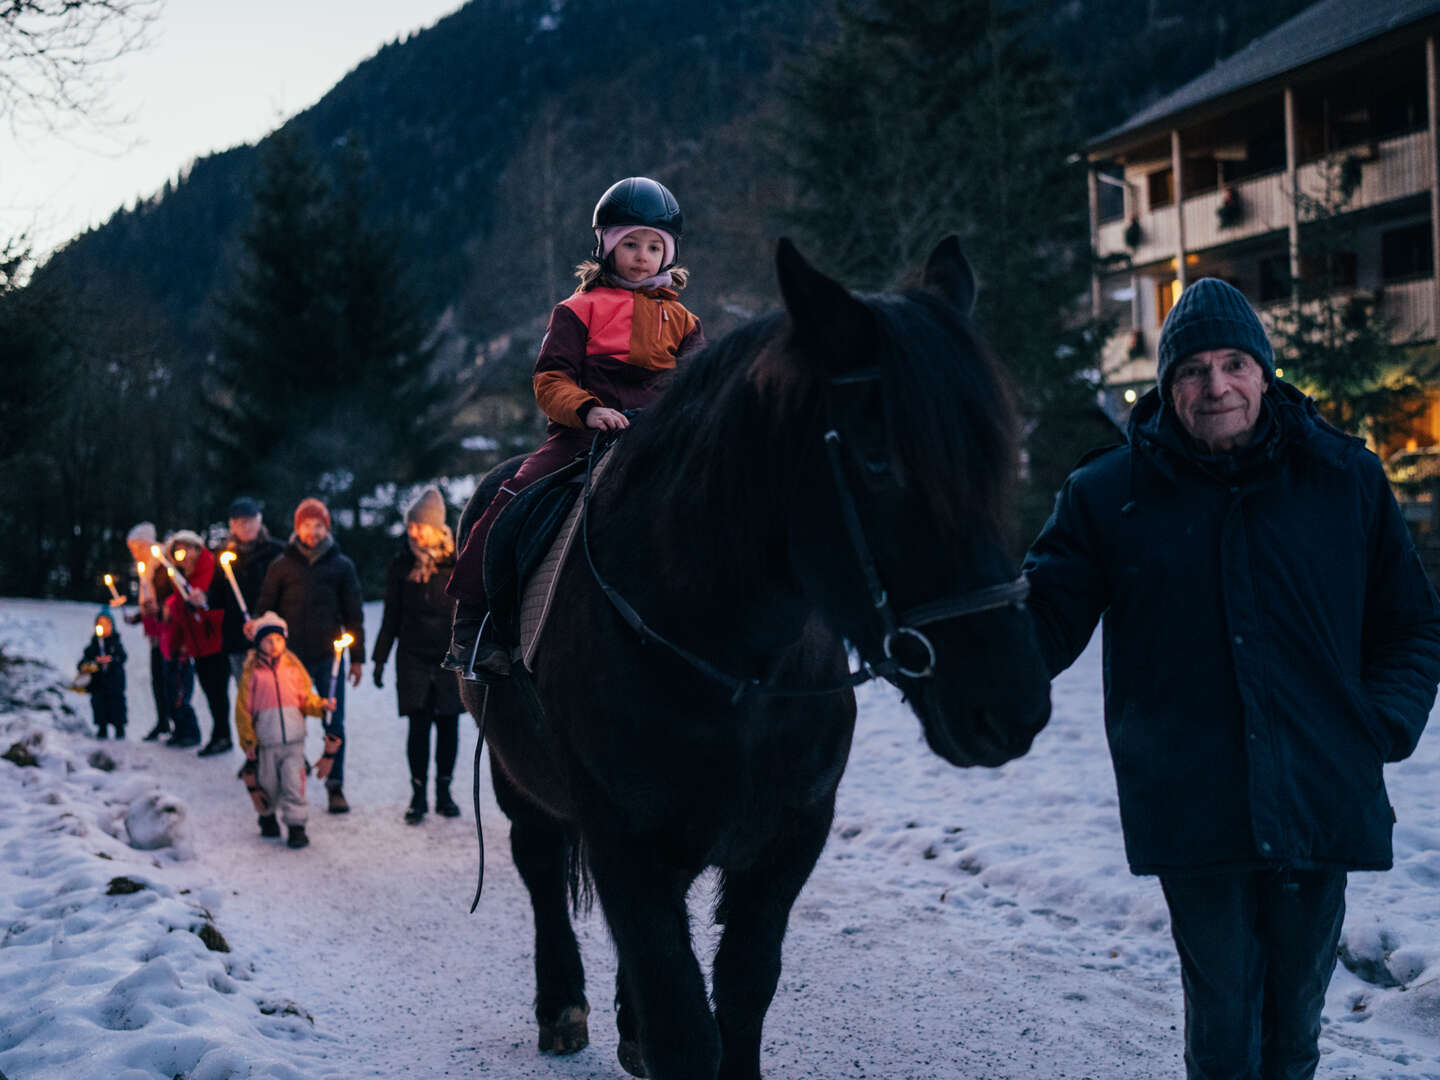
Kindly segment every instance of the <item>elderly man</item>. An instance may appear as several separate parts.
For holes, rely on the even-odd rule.
[[[1382,764],[1406,758],[1416,746],[1440,681],[1440,609],[1376,457],[1324,422],[1309,399],[1276,378],[1270,342],[1244,295],[1218,279],[1201,279],[1185,290],[1161,329],[1157,386],[1136,405],[1124,445],[1089,455],[1069,477],[1025,563],[1037,627],[1052,674],[1072,664],[1104,617],[1105,716],[1128,859],[1133,873],[1158,875],[1170,911],[1186,1005],[1185,1056],[1188,1080],[1302,1080],[1315,1072],[1323,1002],[1337,956],[1347,871],[1389,869],[1394,816],[1383,785]]]
[[[217,555],[223,561],[230,552],[234,557],[228,563],[247,611],[256,615],[264,610],[257,603],[268,566],[283,552],[283,545],[271,537],[264,525],[261,504],[247,496],[239,496],[228,507],[228,534]],[[226,575],[222,572],[217,574],[209,590],[209,605],[224,612],[223,641],[230,675],[238,681],[251,642],[243,632],[245,616]]]
[[[338,699],[324,731],[344,739],[345,680],[341,679],[332,687],[333,642],[347,631],[354,637],[350,649],[349,685],[358,686],[363,671],[364,635],[361,589],[354,563],[341,552],[330,532],[331,521],[327,508],[316,498],[303,499],[294,513],[294,532],[282,553],[269,564],[253,612],[277,612],[289,626],[289,647],[308,670],[321,697]],[[343,792],[346,747],[343,740],[326,781],[329,813],[347,813],[350,807]],[[253,622],[246,630],[253,632]]]

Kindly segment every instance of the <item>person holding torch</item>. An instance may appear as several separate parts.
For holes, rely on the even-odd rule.
[[[320,695],[337,699],[325,730],[342,740],[326,781],[329,813],[346,813],[350,808],[343,791],[345,756],[345,680],[341,675],[333,643],[348,633],[350,637],[348,682],[357,687],[363,673],[364,635],[361,589],[354,563],[341,552],[330,530],[331,520],[326,506],[314,497],[301,501],[294,514],[294,532],[281,555],[269,565],[254,610],[273,611],[286,620],[289,630],[289,647],[310,674]],[[252,634],[256,626],[254,619],[245,629]]]
[[[135,565],[138,588],[138,613],[124,616],[128,624],[142,626],[150,647],[151,686],[156,722],[144,737],[144,741],[154,741],[171,731],[171,701],[166,685],[166,667],[169,630],[163,622],[162,609],[173,588],[163,565],[153,555],[150,548],[157,543],[157,533],[153,522],[140,522],[127,533],[126,544]]]
[[[244,633],[244,626],[251,618],[251,614],[264,611],[257,603],[268,567],[283,552],[283,545],[269,534],[263,522],[261,505],[254,499],[242,495],[233,500],[228,509],[228,535],[217,553],[221,571],[212,583],[208,595],[210,608],[223,612],[222,630],[223,648],[231,675],[238,681],[250,644]]]

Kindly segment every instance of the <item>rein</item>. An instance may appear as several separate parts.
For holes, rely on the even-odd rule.
[[[861,667],[841,682],[819,688],[783,687],[768,679],[744,678],[731,674],[652,629],[622,595],[602,577],[593,557],[589,536],[593,472],[602,433],[595,435],[587,462],[581,512],[581,542],[594,580],[621,618],[637,633],[643,644],[659,644],[706,677],[730,691],[732,706],[747,697],[819,697],[849,690],[880,676],[895,685],[898,677],[917,679],[933,677],[938,657],[934,645],[919,628],[934,623],[1008,607],[1022,607],[1030,588],[1024,576],[917,606],[897,616],[884,587],[844,468],[842,438],[833,426],[823,436],[850,546],[857,560],[880,625],[883,659],[873,664],[860,657]],[[908,638],[925,651],[923,667],[907,667],[895,654],[896,645]],[[829,380],[834,386],[882,379],[879,367]]]

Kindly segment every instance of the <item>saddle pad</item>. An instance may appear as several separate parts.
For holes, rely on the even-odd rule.
[[[581,530],[581,518],[586,500],[584,494],[574,504],[550,547],[525,584],[519,613],[520,633],[520,660],[531,671],[542,631],[553,609],[558,578],[574,543]],[[591,494],[612,457],[607,452],[597,462],[591,476]]]

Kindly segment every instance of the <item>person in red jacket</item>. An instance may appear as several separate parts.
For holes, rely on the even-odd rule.
[[[207,594],[217,572],[216,560],[197,533],[181,529],[170,538],[168,555],[185,582],[167,602],[167,613],[171,629],[173,654],[191,659],[212,716],[212,736],[198,754],[205,756],[227,753],[232,749],[229,715],[229,665],[223,650],[223,611],[209,608]]]
[[[616,182],[601,196],[591,217],[596,243],[591,258],[576,269],[580,283],[575,293],[553,309],[532,379],[537,402],[549,419],[546,440],[502,487],[467,536],[446,589],[458,601],[450,646],[442,666],[472,680],[507,676],[510,661],[502,648],[479,638],[488,605],[483,578],[484,544],[494,520],[516,493],[585,452],[597,431],[620,431],[629,425],[628,412],[648,406],[658,397],[679,360],[705,344],[699,320],[677,300],[689,274],[675,263],[684,218],[674,196],[665,186],[647,177],[632,177]]]

